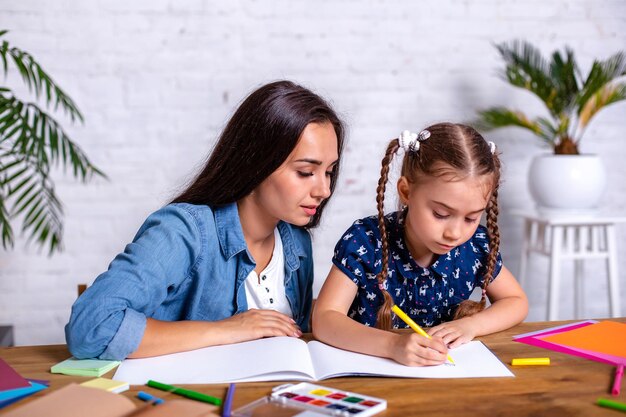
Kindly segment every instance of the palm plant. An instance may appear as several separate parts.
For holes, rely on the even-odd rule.
[[[479,112],[479,119],[476,124],[479,129],[487,130],[509,126],[515,126],[527,129],[537,136],[557,154],[579,154],[579,143],[592,118],[603,108],[613,103],[626,99],[626,83],[619,82],[619,78],[626,75],[626,55],[620,51],[604,61],[594,60],[589,73],[584,78],[570,48],[566,48],[564,54],[558,51],[553,52],[550,60],[545,59],[537,48],[523,40],[495,45],[506,65],[500,75],[512,85],[529,91],[534,94],[546,105],[550,118],[542,117],[531,118],[522,112],[504,107],[493,107]]]
[[[3,248],[13,248],[14,236],[10,221],[19,218],[22,224],[22,232],[29,234],[29,241],[36,239],[37,244],[48,247],[50,254],[62,249],[63,215],[62,205],[55,192],[54,184],[50,176],[50,168],[61,165],[65,170],[69,166],[74,177],[85,182],[95,174],[101,176],[105,175],[91,163],[83,151],[72,141],[54,118],[35,103],[22,101],[9,88],[0,86],[0,230]],[[71,98],[55,83],[30,54],[10,45],[5,39],[0,46],[0,55],[6,80],[10,64],[15,67],[31,93],[45,102],[46,108],[55,111],[60,107],[73,123],[77,121],[83,122],[83,116]],[[1,30],[0,38],[8,32]]]

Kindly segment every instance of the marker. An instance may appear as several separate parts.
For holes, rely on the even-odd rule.
[[[614,382],[612,389],[612,394],[613,396],[617,396],[620,394],[622,379],[624,371],[624,365],[622,364],[623,365],[618,365],[616,368]]]
[[[511,360],[511,365],[516,366],[523,366],[544,365],[550,365],[550,358],[515,358]]]
[[[148,402],[152,402],[156,405],[163,403],[164,401],[163,399],[153,396],[143,391],[139,391],[137,395],[138,398],[144,401]]]
[[[604,407],[626,412],[626,404],[621,402],[616,401],[607,399],[599,398],[596,403],[598,405]]]
[[[221,399],[204,394],[194,391],[161,383],[153,380],[150,380],[145,384],[151,387],[176,394],[195,400],[205,402],[219,406],[222,402]]]
[[[235,388],[235,384],[232,382],[229,386],[224,403],[222,411],[222,417],[230,417],[231,413],[232,401],[234,396]]]
[[[410,327],[417,333],[431,340],[431,336],[427,333],[418,325],[407,315],[396,305],[392,306],[392,311]],[[448,353],[447,357],[448,361],[455,365],[455,363]]]

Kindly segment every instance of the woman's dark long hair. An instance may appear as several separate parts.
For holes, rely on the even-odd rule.
[[[275,171],[287,158],[295,148],[302,133],[309,123],[332,123],[337,137],[338,155],[342,154],[345,130],[342,122],[328,103],[321,97],[309,90],[290,81],[278,81],[263,86],[251,93],[239,106],[227,124],[202,170],[184,191],[172,200],[172,203],[187,203],[219,206],[235,202],[246,196]],[[328,198],[320,204],[316,213],[306,227],[317,227]],[[333,172],[330,185],[331,196],[335,188],[339,166],[339,161]]]

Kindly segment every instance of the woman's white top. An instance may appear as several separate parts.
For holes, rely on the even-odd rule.
[[[263,271],[258,275],[254,270],[250,272],[245,281],[245,287],[248,309],[269,309],[277,311],[293,317],[292,311],[285,293],[284,281],[285,277],[284,257],[282,241],[277,227],[274,231],[275,244],[271,259],[269,263]]]

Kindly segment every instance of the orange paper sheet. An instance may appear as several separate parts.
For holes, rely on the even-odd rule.
[[[573,348],[587,350],[626,358],[626,324],[612,321],[604,321],[594,324],[569,331],[555,334],[539,338],[543,340]]]

